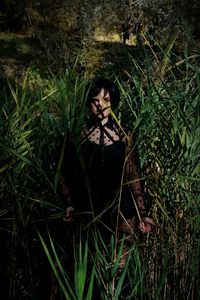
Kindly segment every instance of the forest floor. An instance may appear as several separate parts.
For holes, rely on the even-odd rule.
[[[126,44],[122,43],[121,39],[119,35],[111,36],[98,35],[87,45],[79,41],[63,39],[63,41],[57,39],[56,43],[50,40],[40,39],[23,34],[11,33],[6,33],[2,32],[0,35],[0,85],[5,83],[5,80],[13,81],[18,83],[22,82],[27,70],[30,69],[32,73],[36,73],[43,78],[47,76],[56,70],[58,75],[74,64],[78,55],[79,61],[77,67],[77,72],[80,73],[84,71],[88,74],[96,74],[109,75],[115,73],[117,76],[127,74],[131,68],[131,57],[140,57],[140,53],[138,47],[135,46],[135,40],[132,36]]]

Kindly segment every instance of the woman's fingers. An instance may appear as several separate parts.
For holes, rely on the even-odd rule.
[[[66,213],[64,217],[63,216],[63,221],[68,222],[66,223],[71,223],[73,220],[73,216],[72,216],[74,209],[74,207],[70,207],[72,206],[66,208]]]
[[[141,221],[138,227],[139,229],[142,233],[147,233],[151,231],[151,223],[148,223],[150,222],[143,220],[145,221]]]

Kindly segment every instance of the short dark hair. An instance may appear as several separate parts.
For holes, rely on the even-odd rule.
[[[100,77],[102,78],[97,78],[91,81],[86,87],[86,94],[85,92],[86,98],[86,105],[89,107],[93,100],[93,97],[97,96],[103,87],[108,93],[109,91],[111,106],[113,108],[117,108],[119,104],[120,100],[120,93],[118,87],[115,83],[108,79],[104,78]]]

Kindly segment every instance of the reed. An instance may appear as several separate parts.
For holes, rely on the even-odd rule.
[[[147,205],[156,225],[150,234],[138,237],[131,249],[123,272],[117,278],[117,267],[124,244],[117,253],[116,242],[112,237],[109,250],[101,237],[94,241],[95,256],[90,250],[90,244],[76,244],[74,250],[78,254],[74,267],[75,277],[71,279],[64,268],[54,245],[58,232],[56,228],[62,217],[64,207],[56,191],[62,156],[62,149],[65,133],[74,134],[77,138],[86,112],[84,106],[84,89],[87,78],[76,73],[76,67],[72,68],[63,76],[58,78],[52,77],[40,87],[30,85],[30,70],[20,88],[9,84],[9,93],[1,92],[0,133],[1,137],[0,146],[0,186],[1,246],[1,266],[1,281],[5,283],[5,289],[11,299],[25,299],[38,288],[37,276],[40,269],[36,267],[43,253],[42,246],[56,277],[65,299],[91,299],[94,283],[100,287],[102,299],[181,299],[199,299],[199,253],[200,245],[199,236],[200,152],[200,101],[199,96],[200,86],[198,62],[199,56],[188,54],[187,47],[180,58],[172,52],[177,39],[173,38],[167,49],[161,49],[159,56],[150,45],[143,49],[143,63],[130,56],[131,71],[126,73],[128,80],[116,76],[120,87],[123,101],[116,115],[122,124],[129,126],[137,137],[136,144],[139,152],[141,165],[141,177],[143,181]],[[88,265],[91,261],[95,263],[92,272],[88,274]],[[47,235],[45,224],[56,224],[51,226]],[[66,240],[70,234],[70,230],[65,228]],[[39,252],[39,258],[36,257],[34,248]],[[124,296],[127,285],[129,293]],[[40,239],[37,234],[38,229],[40,233]]]

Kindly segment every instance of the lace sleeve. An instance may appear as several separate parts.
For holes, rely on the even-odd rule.
[[[126,178],[128,182],[131,193],[137,206],[137,208],[141,217],[147,216],[146,215],[146,209],[144,200],[144,196],[141,183],[141,178],[139,177],[138,170],[138,166],[136,156],[136,154],[134,150],[133,142],[133,138],[131,132],[129,132],[127,136],[126,151]]]
[[[66,180],[64,176],[61,175],[59,181],[59,187],[62,199],[64,203],[65,207],[67,207],[72,205],[71,194],[71,190],[69,185]]]
[[[60,162],[61,167],[60,170],[60,174],[58,182],[58,193],[60,196],[63,202],[65,207],[72,206],[72,192],[71,187],[70,178],[72,167],[73,162],[72,151],[74,151],[71,137],[67,136],[65,136],[61,153]]]

